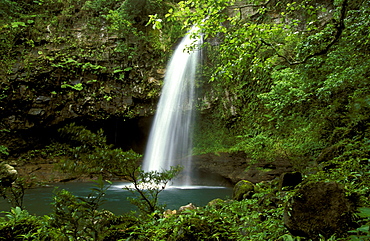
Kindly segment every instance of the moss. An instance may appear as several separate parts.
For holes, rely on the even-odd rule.
[[[233,199],[239,201],[243,200],[244,199],[249,198],[257,191],[257,187],[252,183],[249,181],[245,180],[241,180],[234,186],[233,193]]]
[[[225,203],[225,201],[219,198],[217,198],[212,200],[206,205],[212,207],[213,207],[217,209],[217,208],[221,208],[223,203]]]

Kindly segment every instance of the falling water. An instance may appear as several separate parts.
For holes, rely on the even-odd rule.
[[[197,46],[201,45],[202,39],[200,35],[197,39],[191,38],[192,34],[188,34],[181,42],[175,51],[167,67],[162,93],[157,108],[157,110],[144,157],[143,170],[148,171],[159,171],[168,170],[172,166],[180,165],[184,167],[184,174],[190,170],[191,164],[192,132],[191,131],[194,119],[195,79],[196,67],[200,58],[200,52]],[[181,184],[189,185],[189,174],[185,174],[188,178]],[[193,50],[186,49],[193,44],[196,46]],[[190,33],[196,32],[197,28],[193,28]]]

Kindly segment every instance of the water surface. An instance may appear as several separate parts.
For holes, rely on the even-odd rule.
[[[214,186],[173,186],[165,189],[159,196],[159,200],[160,204],[166,204],[166,208],[173,209],[177,209],[181,206],[191,203],[197,206],[205,206],[210,201],[216,198],[226,199],[232,195],[232,189],[228,187]],[[55,187],[68,190],[73,194],[80,197],[87,197],[91,191],[91,189],[95,183],[87,182],[77,183],[79,182],[72,182],[70,183],[58,184],[51,187],[36,188],[26,190],[24,201],[24,206],[31,214],[42,215],[49,214],[52,209],[51,205],[53,194]],[[108,189],[105,196],[106,201],[101,207],[118,215],[136,209],[127,199],[127,197],[133,197],[132,193],[122,188],[129,183],[115,182]],[[2,198],[0,201],[0,211],[9,211],[9,206]]]

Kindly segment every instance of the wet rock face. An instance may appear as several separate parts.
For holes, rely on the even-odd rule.
[[[344,190],[341,186],[334,182],[315,182],[303,185],[288,202],[285,208],[284,217],[284,222],[289,231],[294,235],[299,236],[308,237],[315,240],[321,235],[327,238],[338,232],[345,232],[351,225],[351,213],[353,204],[346,198]]]

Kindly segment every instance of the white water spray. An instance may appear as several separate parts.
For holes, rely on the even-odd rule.
[[[162,91],[154,121],[149,138],[144,158],[143,167],[143,171],[158,171],[169,170],[171,166],[180,165],[184,167],[184,173],[189,172],[191,165],[192,131],[191,131],[194,119],[195,80],[196,68],[200,58],[200,51],[198,47],[203,43],[201,36],[195,39],[190,37],[197,29],[195,26],[186,37],[185,36],[176,49],[167,67]],[[192,51],[187,49],[192,43],[196,46]],[[186,174],[188,180],[181,184],[188,185],[190,176]]]

